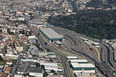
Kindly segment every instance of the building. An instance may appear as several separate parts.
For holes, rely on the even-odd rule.
[[[47,71],[51,72],[49,71],[53,70],[57,72],[62,72],[63,70],[59,68],[57,67],[59,67],[57,63],[45,62],[40,62],[40,64],[45,66],[46,71]]]
[[[8,77],[8,73],[2,73],[2,76],[0,77]]]
[[[24,74],[28,74],[29,66],[28,62],[20,62],[20,64],[17,70],[17,74],[21,74],[20,75]]]
[[[20,45],[18,41],[15,43],[15,47],[18,52],[24,51],[23,50],[23,46]]]
[[[94,74],[96,69],[95,70],[95,66],[91,63],[90,63],[85,59],[80,59],[75,56],[67,56],[67,58],[70,64],[70,66],[72,69],[76,77],[92,77],[90,76]]]
[[[99,43],[93,42],[92,45],[96,47],[99,47],[101,45]]]
[[[6,73],[10,73],[10,72],[12,68],[13,67],[6,67],[5,72]]]
[[[54,29],[48,28],[40,28],[39,30],[41,33],[48,41],[53,42],[58,41],[62,41],[64,39],[63,35],[60,35],[53,30]]]
[[[31,55],[39,55],[39,51],[37,47],[34,45],[32,45],[29,47]]]
[[[79,59],[75,60],[70,60],[70,63],[87,63],[89,62],[85,59]]]
[[[24,77],[21,75],[15,74],[14,77]]]
[[[28,38],[29,42],[33,43],[37,43],[37,38],[34,36],[28,36]]]
[[[43,77],[43,73],[41,68],[34,67],[30,67],[29,70],[29,74],[30,76],[39,77]]]
[[[71,63],[71,68],[73,69],[74,73],[82,72],[86,72],[95,73],[95,66],[93,64],[89,63]]]
[[[75,60],[79,59],[75,56],[67,56],[66,58],[70,61],[71,60]]]
[[[11,65],[12,63],[12,61],[7,61],[6,63],[7,65]]]
[[[3,70],[4,69],[0,68],[0,72],[3,72]]]

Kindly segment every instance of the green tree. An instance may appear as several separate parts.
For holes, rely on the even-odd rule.
[[[3,59],[0,55],[0,61],[3,61]]]
[[[43,65],[41,65],[41,68],[45,70],[45,66]]]
[[[43,77],[47,77],[48,75],[49,74],[45,71],[43,75]]]
[[[47,45],[47,42],[43,43],[46,45]]]
[[[51,73],[55,73],[55,71],[53,70],[51,70]]]
[[[35,63],[36,67],[40,67],[40,63],[36,63],[38,62]]]

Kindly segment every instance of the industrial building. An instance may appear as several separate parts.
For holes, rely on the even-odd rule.
[[[88,63],[88,61],[84,59],[79,59],[75,60],[70,60],[70,63]]]
[[[67,57],[68,61],[73,60],[77,60],[78,59],[77,56],[67,56],[66,59]]]
[[[93,42],[92,45],[96,47],[99,47],[101,45],[99,43]]]
[[[75,76],[78,77],[92,77],[90,76],[94,74],[96,69],[95,70],[95,66],[91,63],[90,63],[85,59],[80,59],[75,56],[67,56],[67,58],[70,64],[70,68],[71,67],[73,71]],[[94,77],[95,77],[95,76],[94,75]]]
[[[93,64],[89,63],[71,63],[71,68],[73,69],[74,73],[79,72],[86,72],[95,73],[95,66]]]
[[[62,72],[63,71],[61,67],[57,65],[59,64],[57,63],[45,62],[40,62],[41,65],[44,65],[46,70],[49,71],[54,70],[56,72]]]
[[[40,28],[39,30],[42,35],[49,41],[51,42],[62,41],[63,39],[63,35],[60,35],[53,30],[54,29],[48,28]]]
[[[33,43],[37,43],[37,38],[34,36],[28,36],[28,38],[29,42]]]

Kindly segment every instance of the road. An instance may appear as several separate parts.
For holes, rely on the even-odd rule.
[[[83,55],[84,56],[90,59],[94,62],[97,67],[101,72],[102,73],[105,75],[107,76],[105,77],[115,77],[111,71],[108,67],[107,65],[102,62],[99,61],[95,52],[91,50],[90,51],[90,47],[80,39],[79,38],[77,34],[76,34],[72,31],[67,30],[62,28],[53,27],[54,30],[60,34],[63,34],[64,35],[67,42],[68,43],[64,42],[67,43],[65,45],[67,49],[68,47],[68,50],[71,50],[69,51],[73,53],[76,52]],[[70,51],[72,50],[75,52]]]
[[[108,44],[107,44],[104,42],[97,39],[95,39],[82,35],[78,35],[80,36],[94,41],[100,43],[101,48],[102,48],[103,53],[102,60],[103,58],[103,62],[105,62],[107,66],[108,65],[111,69],[109,70],[113,72],[115,69],[116,71],[116,62],[115,62],[113,53],[114,51],[112,47],[113,46],[111,46]]]
[[[32,28],[29,22],[27,22],[27,25],[33,32],[38,39],[40,44],[43,48],[49,48],[51,51],[59,52],[59,49],[56,49],[55,47],[48,44],[47,47],[46,46],[44,43],[45,43],[45,39],[44,41],[43,38],[37,34],[33,27]],[[60,55],[59,56],[61,59],[63,63],[61,64],[63,64],[64,72],[64,77],[71,77],[71,76],[68,65],[67,64],[67,60],[63,57]],[[48,46],[49,46],[50,47],[48,47]]]
[[[20,63],[20,61],[22,57],[20,55],[17,60],[17,62],[15,66],[13,67],[11,76],[9,77],[14,77],[14,75],[15,75],[17,70]]]
[[[86,44],[83,40],[79,38],[77,34],[71,31],[61,28],[55,28],[53,27],[54,30],[60,34],[63,34],[64,35],[66,40],[65,39],[65,44],[63,45],[67,48],[66,49],[62,48],[63,49],[55,47],[55,46],[52,42],[50,45],[48,44],[47,46],[49,46],[48,45],[50,46],[46,48],[48,48],[53,51],[60,52],[61,53],[65,53],[63,52],[69,53],[67,52],[72,53],[77,54],[77,53],[82,55],[86,57],[87,58],[88,58],[94,62],[96,66],[102,74],[103,74],[107,77],[115,77],[109,69],[110,68],[106,68],[108,67],[102,62],[99,62],[98,58],[95,52],[91,50],[90,51],[90,46]],[[42,41],[43,38],[38,35],[34,30],[29,23],[27,23],[28,25],[32,30],[36,36],[40,41],[41,38],[40,45],[41,43],[42,47],[47,47],[45,46],[44,44],[45,40]],[[67,70],[64,70],[65,74],[66,77],[71,77],[70,74],[67,74],[71,71]]]

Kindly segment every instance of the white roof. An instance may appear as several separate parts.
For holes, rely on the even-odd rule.
[[[28,36],[28,40],[29,39],[37,38],[35,36]]]
[[[53,66],[51,67],[57,66],[57,63],[53,63],[47,62],[40,62],[41,65],[48,66]]]
[[[78,67],[76,68],[81,67],[82,68],[87,67],[87,68],[91,67],[95,67],[92,63],[82,64],[75,63],[71,63],[74,68]]]
[[[60,41],[56,41],[57,44],[62,44],[62,42]]]
[[[85,59],[77,59],[75,60],[69,60],[72,62],[70,63],[75,62],[89,62]]]
[[[77,59],[77,56],[67,56],[68,59],[73,58]]]
[[[51,39],[56,38],[63,38],[63,35],[60,35],[53,30],[54,29],[48,28],[40,28],[40,29],[47,37]]]
[[[45,69],[53,70],[57,71],[59,69],[56,67],[51,67],[45,66]]]
[[[22,75],[16,75],[13,77],[22,77]]]

